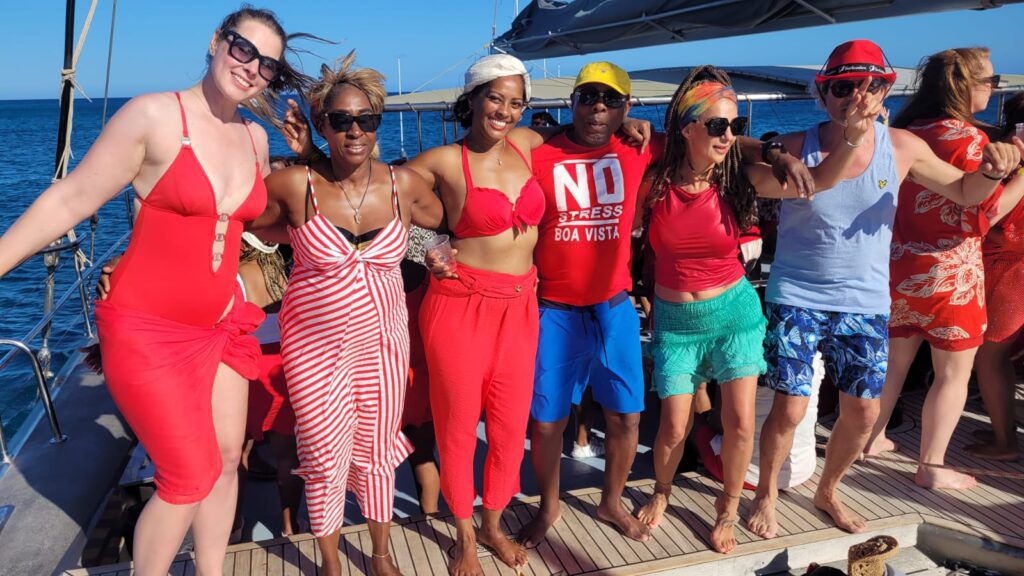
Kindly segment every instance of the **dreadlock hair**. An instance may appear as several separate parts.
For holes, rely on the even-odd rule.
[[[278,249],[278,245],[266,245],[259,241],[256,237],[249,233],[244,233],[241,245],[239,264],[256,262],[262,273],[268,294],[274,302],[282,300],[288,280],[285,268],[285,260]]]
[[[982,62],[990,56],[989,48],[973,47],[948,49],[926,57],[920,63],[917,70],[917,92],[911,96],[891,123],[895,128],[905,128],[914,120],[937,118],[953,118],[977,127],[989,127],[986,123],[975,119],[971,108],[972,90],[977,84],[987,81],[982,76]]]
[[[303,33],[286,34],[274,12],[266,9],[259,9],[244,3],[240,9],[226,16],[217,29],[218,38],[223,42],[226,33],[246,21],[256,21],[270,28],[280,39],[283,45],[282,56],[279,60],[281,68],[277,77],[270,81],[266,90],[241,104],[255,115],[280,129],[282,123],[275,112],[280,107],[281,93],[286,91],[304,94],[312,82],[311,78],[299,71],[290,64],[286,57],[288,53],[296,54],[305,50],[299,50],[289,45],[292,40],[304,38],[325,42],[329,42],[314,35]],[[212,56],[208,53],[206,58],[208,66]]]
[[[666,146],[661,158],[653,166],[650,173],[654,176],[645,211],[645,221],[652,206],[666,196],[668,188],[680,165],[686,161],[686,142],[680,124],[683,112],[679,104],[692,89],[705,82],[715,82],[731,87],[731,81],[727,73],[710,65],[702,65],[692,69],[676,90],[666,112],[664,128],[666,135]],[[742,230],[746,230],[757,223],[756,191],[750,183],[743,169],[740,146],[733,144],[722,163],[714,167],[709,181],[717,187],[719,195],[729,203]]]
[[[327,108],[336,96],[347,86],[355,87],[367,97],[372,114],[383,114],[386,92],[383,74],[370,68],[352,69],[357,53],[353,50],[343,58],[336,60],[334,69],[323,63],[319,80],[312,84],[306,96],[316,125],[319,129],[325,119]]]

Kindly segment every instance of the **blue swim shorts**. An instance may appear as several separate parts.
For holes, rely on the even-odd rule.
[[[624,290],[605,302],[589,306],[574,306],[540,300],[540,328],[531,413],[531,417],[538,422],[555,422],[568,417],[573,403],[578,403],[588,385],[592,387],[593,397],[604,409],[623,414],[643,412],[644,382],[639,331],[639,317]]]
[[[886,374],[888,351],[888,314],[865,314],[825,311],[774,303],[766,303],[768,326],[765,341],[765,353],[769,369],[760,384],[781,393],[792,396],[811,396],[813,374],[812,363],[816,350],[822,351],[827,374],[841,392],[860,398],[879,399]]]

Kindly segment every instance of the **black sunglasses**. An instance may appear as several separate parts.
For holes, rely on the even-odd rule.
[[[981,78],[981,84],[985,85],[986,84],[990,85],[992,89],[997,89],[1001,81],[1001,75],[996,74],[989,77]]]
[[[837,80],[829,83],[829,92],[836,98],[844,98],[849,96],[860,85],[860,81],[844,80]],[[879,77],[873,77],[869,84],[867,90],[868,94],[876,94],[888,85],[887,81]]]
[[[586,106],[592,106],[601,101],[606,106],[611,109],[617,109],[621,108],[626,104],[628,97],[617,92],[612,91],[584,90],[580,90],[573,93],[577,103]]]
[[[281,62],[273,58],[261,55],[256,47],[248,40],[233,30],[228,30],[223,33],[223,37],[229,44],[228,54],[240,63],[247,64],[255,59],[259,60],[258,74],[266,81],[272,82],[279,76],[282,66]]]
[[[382,121],[382,114],[365,114],[354,116],[346,112],[334,111],[324,113],[332,129],[337,132],[346,132],[350,130],[353,124],[357,124],[362,131],[367,132],[376,132]]]
[[[746,134],[747,121],[747,117],[737,117],[730,120],[723,117],[715,117],[707,120],[703,123],[707,130],[709,136],[714,137],[720,137],[724,135],[727,129],[732,131],[734,137]],[[699,122],[696,119],[691,122]]]

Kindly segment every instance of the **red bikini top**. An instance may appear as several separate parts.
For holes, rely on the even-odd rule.
[[[521,188],[519,195],[514,205],[502,191],[492,188],[474,186],[469,165],[467,148],[464,141],[462,147],[462,161],[467,190],[465,201],[459,221],[452,231],[457,238],[464,238],[496,235],[514,226],[522,232],[529,226],[538,226],[546,207],[543,191],[535,177],[531,175]],[[529,166],[524,155],[514,144],[506,140],[507,144],[518,154],[525,164]]]

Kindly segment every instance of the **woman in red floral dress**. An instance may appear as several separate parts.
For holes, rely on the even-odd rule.
[[[966,401],[968,381],[977,347],[983,342],[987,322],[981,242],[995,210],[1000,188],[979,206],[963,207],[909,180],[901,186],[893,232],[890,272],[891,308],[888,370],[881,398],[881,412],[864,453],[875,454],[896,448],[885,436],[885,427],[902,389],[905,377],[922,342],[930,343],[935,378],[927,394],[922,412],[921,442],[916,482],[923,487],[967,489],[977,484],[973,477],[942,468],[947,448]],[[973,115],[985,109],[999,76],[994,76],[988,48],[961,48],[948,50],[927,57],[919,69],[919,88],[893,122],[894,127],[906,128],[927,142],[938,156],[963,171],[978,171],[988,138]]]
[[[999,201],[999,214],[992,222],[993,227],[983,242],[986,296],[990,319],[984,342],[979,349],[975,362],[979,386],[986,409],[992,421],[992,437],[979,438],[979,443],[967,448],[970,453],[981,458],[1008,461],[1017,460],[1019,456],[1014,409],[1015,375],[1010,356],[1020,348],[1016,345],[1024,325],[1024,304],[1019,296],[1024,290],[1024,203],[1019,202],[1024,192],[1024,171],[1020,171],[1007,183]],[[1004,103],[1004,128],[1001,139],[1006,140],[1013,136],[1015,124],[1024,123],[1024,92],[1019,92]]]

